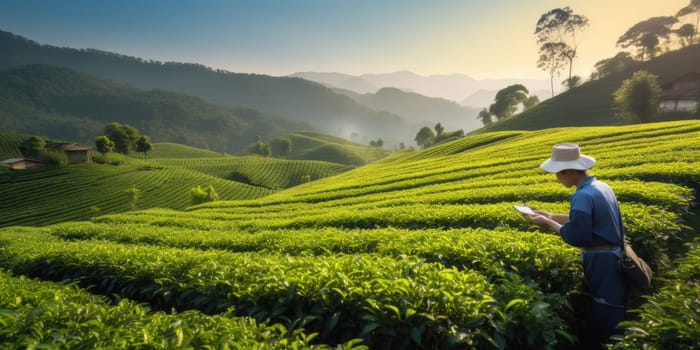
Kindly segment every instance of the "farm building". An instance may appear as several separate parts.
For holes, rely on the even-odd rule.
[[[90,152],[93,148],[89,146],[83,145],[76,143],[48,143],[44,146],[47,151],[51,151],[64,152],[66,155],[68,160],[68,164],[91,162]]]
[[[662,85],[662,92],[659,101],[659,110],[664,112],[683,111],[693,111],[697,108],[700,97],[700,72],[691,72],[670,81]]]
[[[16,170],[39,168],[43,166],[43,164],[41,161],[25,158],[12,158],[0,161],[0,164],[4,164],[8,165],[11,169]]]

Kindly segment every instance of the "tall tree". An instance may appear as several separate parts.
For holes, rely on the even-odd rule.
[[[435,133],[436,131],[436,136],[440,136],[444,132],[444,128],[441,123],[437,123],[434,127]]]
[[[113,122],[104,127],[104,135],[114,142],[114,149],[120,153],[127,154],[134,150],[136,146],[136,142],[140,137],[138,130],[130,125]]]
[[[259,136],[257,141],[253,144],[249,146],[248,151],[252,154],[256,154],[260,155],[264,157],[269,157],[272,153],[270,144],[262,141],[262,140]]]
[[[673,24],[677,23],[678,19],[672,16],[662,16],[658,17],[653,17],[637,23],[629,29],[621,36],[617,39],[617,45],[626,48],[632,46],[637,47],[637,55],[642,62],[645,58],[653,58],[659,50],[660,39],[668,40],[671,33]]]
[[[423,148],[427,148],[433,141],[435,137],[435,135],[432,129],[426,126],[420,129],[415,138],[416,143]]]
[[[562,8],[555,8],[541,15],[536,25],[535,33],[538,45],[543,45],[548,43],[557,44],[551,47],[556,49],[558,54],[554,56],[558,59],[567,61],[569,65],[569,70],[568,79],[571,79],[572,73],[573,61],[577,54],[577,40],[576,36],[577,32],[588,26],[588,20],[584,15],[575,14],[569,6]]]
[[[696,30],[694,24],[687,23],[672,32],[679,37],[682,47],[686,47],[693,44],[693,40]]]
[[[492,116],[488,109],[487,108],[483,108],[479,113],[477,117],[483,124],[484,125],[488,125],[492,123],[493,123]]]
[[[560,52],[566,44],[560,43],[543,43],[539,50],[540,56],[537,63],[538,68],[540,68],[548,72],[550,77],[551,95],[554,96],[554,77],[560,75],[560,70],[564,67],[565,61],[561,60],[561,56]]]
[[[498,121],[509,117],[514,113],[517,108],[518,104],[525,102],[528,98],[528,90],[522,84],[514,84],[498,91],[495,97],[495,101],[489,108],[489,112],[496,117]]]
[[[700,24],[700,0],[690,0],[690,4],[680,10],[675,16],[679,18],[689,15],[695,14],[696,16],[694,28],[693,35],[690,36],[690,44],[694,43],[694,39],[697,34],[698,27]]]
[[[657,76],[646,71],[641,70],[634,73],[632,77],[623,81],[619,89],[614,92],[614,101],[621,109],[623,117],[635,121],[647,122],[651,120],[658,107],[658,100],[661,90]]]
[[[106,136],[98,136],[95,141],[96,148],[103,156],[107,153],[113,151],[114,147],[114,142],[113,142]]]
[[[148,137],[146,136],[141,136],[135,143],[135,148],[136,152],[143,153],[145,159],[147,156],[147,152],[151,151],[152,149],[152,145]]]

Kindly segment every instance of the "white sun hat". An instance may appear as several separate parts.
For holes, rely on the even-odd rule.
[[[553,173],[568,169],[585,170],[590,169],[596,162],[594,158],[580,153],[579,146],[570,142],[553,145],[552,156],[541,164],[540,163],[540,168],[548,172]]]

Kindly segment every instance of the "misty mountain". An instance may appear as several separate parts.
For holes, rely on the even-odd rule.
[[[304,124],[263,115],[255,110],[226,108],[215,105],[200,98],[162,90],[143,90],[101,79],[65,68],[45,65],[30,65],[0,72],[0,129],[4,132],[38,135],[61,140],[72,140],[93,145],[96,136],[103,134],[104,126],[114,121],[131,125],[139,129],[142,134],[149,135],[154,142],[173,142],[230,153],[244,153],[247,146],[256,140],[256,134],[267,140],[309,126]]]
[[[432,127],[439,121],[447,130],[462,129],[466,132],[479,128],[483,125],[476,119],[479,109],[461,106],[455,102],[441,98],[427,97],[417,93],[403,91],[396,88],[383,88],[374,93],[359,94],[353,91],[338,89],[334,90],[352,98],[359,103],[370,107],[376,110],[385,110],[401,116],[418,127],[427,126]]]
[[[28,64],[43,64],[64,67],[99,77],[145,89],[163,89],[195,96],[225,107],[254,109],[264,114],[284,117],[293,121],[308,123],[316,129],[345,137],[353,135],[363,140],[379,138],[404,141],[412,140],[415,133],[402,118],[388,112],[378,112],[359,104],[350,98],[335,93],[323,85],[303,79],[290,77],[276,77],[253,74],[241,74],[220,70],[216,70],[197,64],[152,61],[94,49],[77,49],[43,45],[8,32],[0,31],[0,71]]]
[[[352,90],[359,93],[376,92],[367,88],[360,90],[343,84],[353,77],[362,79],[367,87],[375,86],[379,88],[386,87],[395,87],[405,91],[415,92],[430,97],[438,97],[459,102],[480,90],[499,90],[513,84],[522,84],[530,90],[548,90],[550,87],[548,79],[519,79],[515,78],[478,80],[463,74],[438,75],[422,76],[409,71],[399,71],[394,73],[380,74],[366,74],[355,76],[337,73],[305,72],[296,73],[291,75],[318,82],[327,86]],[[476,108],[480,105],[470,105]]]

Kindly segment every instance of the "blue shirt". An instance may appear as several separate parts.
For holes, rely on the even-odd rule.
[[[577,189],[571,198],[570,206],[569,221],[562,225],[560,232],[561,236],[568,244],[578,247],[588,247],[606,245],[615,245],[622,246],[624,234],[620,212],[614,192],[608,185],[598,180],[593,176],[588,176],[577,185]]]

